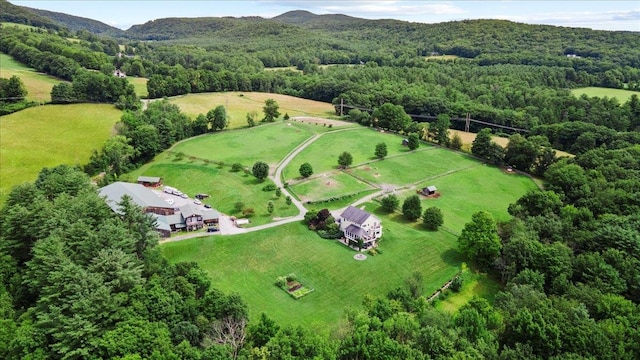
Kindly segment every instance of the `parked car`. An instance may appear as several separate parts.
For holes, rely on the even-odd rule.
[[[164,188],[164,192],[167,193],[172,194],[177,190],[173,188],[168,186],[165,186]]]
[[[208,227],[207,230],[207,232],[216,232],[220,229],[213,227]]]
[[[209,196],[208,194],[200,193],[201,194],[196,194],[195,197],[196,198],[201,200],[204,199],[208,198]]]
[[[196,199],[195,201],[194,199],[194,204],[198,205],[202,205],[202,202],[200,200]]]
[[[212,206],[208,204],[204,204],[204,207],[208,209],[211,209],[212,207]]]
[[[179,196],[182,198],[187,199],[188,197],[188,195],[183,193],[182,192]]]

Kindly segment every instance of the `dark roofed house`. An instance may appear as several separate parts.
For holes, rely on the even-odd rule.
[[[158,187],[162,185],[162,178],[160,177],[138,176],[137,183],[146,187]]]
[[[339,216],[338,221],[340,225],[340,230],[344,232],[345,240],[352,246],[361,246],[361,249],[367,249],[376,246],[378,240],[382,235],[382,226],[379,218],[365,211],[355,207],[350,206]]]
[[[129,196],[132,202],[142,208],[145,213],[153,214],[156,219],[156,229],[162,237],[168,237],[172,228],[168,217],[175,216],[175,210],[166,202],[160,198],[157,194],[150,190],[139,184],[120,182],[116,182],[99,189],[99,194],[111,208],[115,213],[120,213],[119,204],[123,196]]]
[[[217,210],[213,209],[209,209],[207,210],[202,212],[203,222],[206,225],[217,225],[219,222],[220,214]]]
[[[141,207],[145,213],[154,213],[160,215],[170,215],[176,213],[172,206],[162,199],[157,194],[150,190],[139,184],[120,182],[116,182],[99,189],[99,195],[106,198],[107,203],[115,212],[119,212],[118,204],[124,195],[128,195],[134,203]]]
[[[203,228],[204,224],[203,220],[203,216],[201,210],[191,203],[187,203],[179,208],[183,218],[187,230],[197,230]]]

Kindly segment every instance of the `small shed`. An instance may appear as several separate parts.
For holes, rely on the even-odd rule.
[[[137,183],[142,185],[146,187],[157,187],[162,185],[162,178],[160,177],[138,176]]]
[[[436,193],[437,189],[435,186],[428,186],[422,189],[422,193],[427,196],[433,195]]]
[[[408,146],[409,144],[409,140],[406,138],[402,140],[402,145],[404,146]]]

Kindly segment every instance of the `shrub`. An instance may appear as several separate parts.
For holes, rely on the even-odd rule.
[[[242,210],[242,214],[246,217],[250,217],[253,216],[255,212],[253,208],[246,208]]]
[[[287,282],[291,282],[296,280],[295,274],[291,273],[286,276],[286,280]]]
[[[384,211],[390,213],[394,211],[398,208],[399,204],[399,200],[396,195],[392,194],[389,195],[381,199],[381,206]]]
[[[279,287],[284,288],[282,287],[286,286],[286,282],[287,282],[286,278],[281,276],[276,279],[276,285]]]
[[[266,185],[261,189],[264,191],[273,191],[277,189],[277,186],[275,184],[271,183]]]
[[[428,230],[435,231],[443,224],[443,216],[442,212],[439,208],[434,206],[435,207],[430,207],[426,209],[423,215],[423,224]]]
[[[449,287],[452,291],[457,292],[460,290],[463,284],[463,279],[461,275],[457,275],[452,281],[451,285]]]
[[[243,170],[244,168],[242,164],[238,163],[234,163],[233,165],[232,163],[231,170],[233,172],[238,172]]]

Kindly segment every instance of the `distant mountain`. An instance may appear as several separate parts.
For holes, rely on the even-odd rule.
[[[365,19],[353,17],[341,14],[330,14],[318,15],[307,11],[299,10],[294,11],[290,11],[273,18],[270,20],[286,23],[288,24],[301,25],[308,28],[329,28],[338,25],[346,25],[371,21]]]
[[[25,7],[25,8],[37,14],[73,31],[85,30],[95,34],[114,36],[118,37],[120,36],[124,36],[125,32],[122,30],[95,20],[61,13],[44,10]]]
[[[5,0],[0,0],[0,22],[8,22],[28,25],[58,30],[60,26],[50,19],[33,12],[28,8],[14,5]]]

